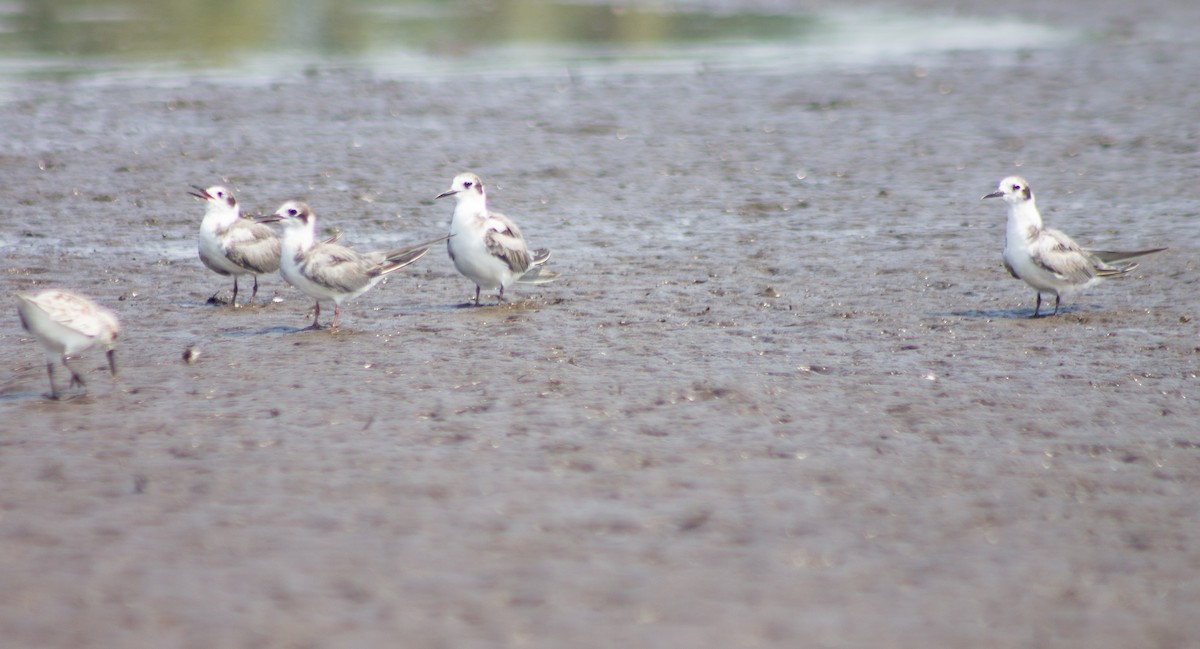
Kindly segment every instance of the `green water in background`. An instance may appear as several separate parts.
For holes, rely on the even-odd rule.
[[[769,12],[744,9],[740,3],[718,4],[562,2],[515,0],[429,2],[422,0],[29,0],[0,5],[0,72],[10,76],[92,74],[114,69],[286,69],[290,66],[328,63],[360,65],[403,75],[505,69],[534,70],[572,65],[670,70],[704,65],[772,68],[839,63],[875,62],[906,54],[960,49],[1041,47],[1062,41],[1065,35],[1048,27],[1023,23],[857,11],[822,14],[774,9]]]

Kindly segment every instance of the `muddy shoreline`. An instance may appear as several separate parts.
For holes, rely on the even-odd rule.
[[[1198,371],[1196,177],[1199,42],[1174,17],[1197,10],[1160,1],[1143,11],[1105,3],[1076,18],[1069,7],[1029,7],[1031,18],[1081,25],[1095,35],[1071,46],[1024,52],[970,52],[825,74],[703,74],[396,80],[335,68],[248,88],[202,77],[166,84],[31,81],[6,90],[3,225],[6,291],[69,285],[113,308],[123,320],[119,378],[109,382],[101,353],[83,359],[93,393],[66,403],[48,402],[42,356],[11,315],[0,343],[0,633],[12,647],[196,647],[793,646],[1190,647],[1200,641]],[[201,205],[186,195],[190,184],[227,183],[254,212],[303,197],[348,246],[381,249],[443,235],[453,207],[432,199],[467,168],[488,181],[492,206],[517,220],[532,245],[552,248],[559,282],[518,289],[510,305],[464,308],[474,290],[439,249],[343,308],[343,331],[304,331],[311,302],[274,276],[261,279],[258,304],[236,309],[205,304],[230,285],[194,258]],[[1097,247],[1170,245],[1130,276],[1065,300],[1061,316],[1031,320],[1034,293],[1001,268],[1004,207],[977,199],[1011,172],[1028,177],[1048,222]],[[917,1],[920,10],[987,13],[992,7]]]

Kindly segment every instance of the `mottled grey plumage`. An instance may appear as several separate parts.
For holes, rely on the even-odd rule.
[[[240,219],[230,229],[229,241],[234,244],[227,252],[226,258],[231,262],[256,274],[264,274],[278,271],[281,246],[276,234],[267,226]]]
[[[223,276],[233,276],[234,282],[231,304],[237,306],[238,276],[249,274],[255,277],[251,301],[256,297],[258,286],[257,275],[275,272],[279,268],[281,245],[277,234],[269,227],[241,218],[240,208],[233,194],[223,186],[214,186],[206,189],[195,187],[196,191],[189,194],[206,201],[206,214],[201,224],[198,245],[198,256],[206,267]]]
[[[369,288],[375,279],[401,268],[417,260],[427,252],[429,246],[445,237],[433,241],[383,252],[371,252],[361,253],[347,247],[335,244],[321,243],[307,251],[297,251],[292,260],[305,276],[315,283],[331,291],[352,293]]]
[[[335,303],[335,312],[331,326],[336,329],[339,325],[340,304],[361,294],[382,280],[384,276],[412,263],[425,254],[430,246],[447,238],[446,237],[386,251],[361,253],[347,247],[328,242],[317,242],[314,237],[316,216],[305,202],[288,200],[272,215],[260,218],[260,222],[282,221],[285,226],[280,271],[285,280],[315,300],[315,313],[312,328],[319,329],[320,300],[327,299]]]
[[[60,360],[72,375],[70,387],[78,386],[86,392],[84,377],[68,364],[68,357],[77,355],[95,346],[105,347],[111,373],[116,376],[115,348],[120,329],[116,315],[82,295],[61,289],[47,289],[33,295],[17,294],[19,315],[22,326],[39,340],[44,348],[51,390],[51,398],[58,399],[61,394],[55,386],[54,373],[56,361]]]
[[[505,288],[514,283],[543,283],[553,281],[559,274],[539,267],[549,259],[550,253],[545,248],[530,253],[521,232],[514,222],[502,214],[490,210],[487,206],[484,186],[479,176],[468,172],[454,177],[451,189],[436,197],[456,196],[456,205],[450,228],[452,237],[447,244],[448,253],[457,270],[476,284],[475,304],[479,305],[481,290],[498,288],[498,300],[504,301]]]
[[[502,214],[495,212],[490,212],[490,216],[493,222],[485,234],[484,239],[488,251],[494,256],[504,261],[512,272],[518,275],[523,274],[531,266],[531,258],[522,234],[516,224]]]

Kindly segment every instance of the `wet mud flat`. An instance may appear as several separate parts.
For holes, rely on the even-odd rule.
[[[32,82],[5,89],[1,239],[6,291],[66,285],[95,297],[122,317],[121,376],[109,382],[97,353],[83,359],[91,396],[51,403],[41,353],[12,317],[0,331],[0,631],[9,647],[676,646],[989,646],[1190,647],[1200,641],[1200,574],[1197,283],[1197,43],[1162,23],[1107,7],[1088,18],[1097,36],[1066,48],[1022,52],[976,52],[825,74],[736,74],[391,80],[336,68],[256,86],[203,77],[175,82]],[[311,302],[274,276],[262,278],[258,304],[234,310],[205,303],[230,283],[201,267],[193,248],[202,208],[187,187],[224,182],[255,212],[301,197],[351,246],[382,249],[443,233],[453,207],[431,199],[465,168],[482,174],[494,207],[517,220],[533,245],[553,248],[558,283],[518,289],[509,305],[464,308],[473,290],[439,249],[344,308],[342,331],[304,331]],[[1028,177],[1048,221],[1096,248],[1170,246],[1130,276],[1065,300],[1061,316],[1031,320],[1034,292],[1000,268],[1004,206],[977,200],[1010,172]]]

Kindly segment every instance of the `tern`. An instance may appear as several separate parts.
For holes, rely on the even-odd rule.
[[[498,301],[504,301],[505,289],[515,283],[546,283],[558,278],[558,273],[541,268],[551,255],[549,249],[540,249],[530,252],[522,234],[514,222],[503,215],[488,209],[484,184],[476,173],[460,173],[454,178],[450,189],[438,195],[437,199],[454,195],[456,204],[451,223],[447,245],[449,255],[457,270],[476,284],[475,304],[479,306],[481,289],[498,289]]]
[[[255,219],[260,223],[280,221],[284,224],[280,272],[285,280],[315,300],[315,313],[311,329],[319,329],[320,300],[334,301],[334,317],[330,327],[338,329],[341,303],[360,295],[378,283],[387,275],[416,261],[425,254],[430,246],[446,239],[446,237],[387,251],[360,253],[348,247],[329,242],[318,242],[315,237],[316,215],[306,203],[301,201],[287,201],[273,214]]]
[[[255,299],[258,288],[258,275],[275,272],[280,266],[281,243],[275,231],[269,227],[241,217],[239,204],[233,194],[224,186],[215,186],[204,188],[193,186],[197,191],[188,193],[206,202],[206,212],[200,227],[198,250],[201,261],[210,269],[223,276],[234,276],[232,306],[237,308],[238,276],[252,275],[254,279],[251,302]]]
[[[1098,283],[1103,278],[1127,274],[1138,267],[1138,263],[1125,263],[1131,259],[1161,251],[1167,248],[1155,248],[1137,251],[1105,251],[1083,248],[1060,230],[1045,227],[1036,205],[1033,193],[1025,179],[1012,175],[1001,181],[997,190],[981,198],[1002,198],[1008,205],[1006,240],[1003,255],[1004,265],[1013,277],[1023,280],[1038,291],[1034,317],[1039,317],[1043,292],[1054,294],[1056,299],[1053,315],[1057,315],[1062,296]]]

